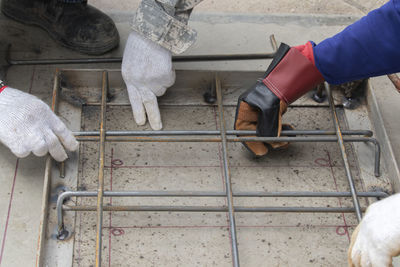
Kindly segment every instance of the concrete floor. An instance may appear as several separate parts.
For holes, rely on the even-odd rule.
[[[199,32],[199,41],[187,52],[192,54],[258,52],[270,51],[269,42],[258,37],[275,33],[277,40],[295,44],[310,40],[319,41],[337,32],[352,21],[383,1],[310,1],[306,3],[295,1],[235,1],[209,1],[199,4],[191,23]],[[168,266],[231,266],[231,259],[226,214],[144,214],[104,213],[104,265],[113,266],[133,265],[152,266],[160,262],[168,262]],[[260,214],[253,216],[237,214],[241,261],[243,266],[266,266],[291,266],[295,265],[344,266],[350,232],[356,223],[353,215],[328,215]],[[217,144],[197,147],[192,144],[171,147],[166,145],[154,146],[144,144],[137,146],[111,143],[107,147],[107,187],[116,190],[165,188],[169,190],[194,188],[208,190],[222,190],[220,158],[220,149]],[[347,190],[337,149],[334,144],[320,146],[295,144],[286,152],[276,152],[264,160],[255,161],[248,157],[245,150],[239,145],[230,146],[233,189],[250,190],[294,190],[335,191]],[[4,146],[0,146],[0,233],[1,239],[0,266],[30,266],[35,264],[45,160],[31,156],[17,160]],[[0,37],[13,43],[12,54],[14,58],[76,57],[80,56],[59,46],[47,38],[43,31],[12,22],[0,16]],[[58,258],[57,266],[88,266],[93,263],[95,214],[77,213],[72,257]],[[38,96],[48,103],[51,99],[52,79],[55,67],[10,67],[7,78],[10,85]],[[215,129],[217,122],[212,108],[164,107],[162,111],[165,129],[192,127]],[[107,56],[120,56],[129,30],[128,21],[138,1],[114,1],[94,0],[93,4],[112,14],[121,32],[121,47]],[[397,95],[384,77],[373,81],[383,95],[379,100],[384,112],[385,121],[395,154],[400,151],[396,126],[386,115],[396,106]],[[96,145],[84,144],[80,151],[85,167],[81,164],[76,186],[95,190],[97,159]],[[329,128],[328,113],[324,111],[316,113],[311,109],[299,108],[289,110],[286,118],[300,128]],[[182,69],[263,70],[269,62],[254,62],[245,65],[238,63],[209,63],[176,65]],[[112,108],[108,114],[110,129],[135,128],[129,108]],[[97,110],[85,109],[82,114],[82,121],[66,121],[75,130],[96,128]],[[310,204],[349,205],[333,198],[329,203],[325,200],[284,201],[275,199],[273,204]],[[357,165],[352,151],[352,167],[359,190],[364,186],[358,178],[363,170]],[[88,68],[119,68],[118,64],[95,66],[73,66]],[[161,102],[176,102],[172,90]],[[191,204],[193,200],[176,200],[176,203]],[[392,106],[383,105],[390,94]],[[218,37],[218,45],[208,42]],[[242,203],[262,205],[262,201],[255,203]],[[121,200],[113,199],[113,205]],[[214,202],[199,202],[207,205]],[[271,13],[293,13],[288,15]]]
[[[249,0],[245,1],[241,0],[205,0],[195,8],[194,13],[201,12],[239,13],[244,14],[262,14],[281,13],[304,14],[320,14],[353,15],[362,15],[373,9],[377,8],[386,2],[385,0],[368,0],[364,1],[354,0],[332,0],[334,1],[318,0],[303,1],[283,0],[278,1],[270,0]],[[116,0],[111,2],[107,0],[92,0],[91,3],[96,6],[106,11],[113,10],[123,10],[127,12],[135,11],[141,0]]]

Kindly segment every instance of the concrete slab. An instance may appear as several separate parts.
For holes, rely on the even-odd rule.
[[[229,231],[224,227],[174,228],[176,227],[137,228],[133,228],[111,228],[111,244],[111,265],[121,266],[128,262],[133,265],[144,266],[153,266],[158,263],[162,262],[164,266],[232,266],[231,260],[229,242]],[[132,253],[120,253],[127,250],[132,251]]]
[[[239,244],[243,251],[241,255],[241,264],[244,266],[261,266],[259,265],[277,266],[345,266],[346,262],[342,259],[346,259],[348,238],[343,229],[339,227],[292,226],[290,227],[260,227],[256,228],[250,227],[240,227],[238,231]],[[269,240],[277,240],[275,242]]]
[[[36,253],[37,232],[39,228],[40,216],[40,212],[31,212],[40,210],[41,205],[43,170],[44,164],[43,159],[33,159],[32,156],[25,159],[19,160],[15,171],[16,175],[13,180],[10,176],[9,179],[13,182],[13,186],[10,190],[10,194],[6,194],[10,197],[8,209],[4,209],[7,213],[6,228],[4,228],[2,244],[1,263],[5,266],[19,266],[21,260],[28,261],[32,260]],[[19,248],[27,248],[22,250]]]

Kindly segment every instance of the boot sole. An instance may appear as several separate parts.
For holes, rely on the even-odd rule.
[[[14,9],[6,8],[5,5],[2,5],[1,12],[6,16],[10,18],[23,24],[29,25],[36,26],[47,32],[52,39],[63,46],[72,50],[91,55],[100,55],[105,53],[115,48],[119,45],[119,37],[114,41],[107,44],[103,46],[94,48],[82,47],[78,47],[75,45],[71,44],[66,40],[61,37],[53,32],[49,30],[51,26],[47,22],[37,20],[28,15],[24,14],[25,20],[23,20],[17,16],[14,16],[15,12],[22,14],[21,10],[14,11]]]

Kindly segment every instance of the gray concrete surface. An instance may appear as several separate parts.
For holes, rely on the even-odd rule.
[[[317,42],[335,33],[371,9],[385,1],[255,1],[220,1],[205,0],[195,11],[191,23],[199,32],[198,42],[187,53],[195,54],[261,52],[272,51],[266,37],[273,32],[278,40],[291,44],[298,44],[311,39]],[[171,226],[182,225],[177,217],[169,216],[163,221],[159,215],[152,217],[148,227],[148,218],[133,218],[126,214],[115,214],[105,217],[105,251],[103,260],[111,266],[124,265],[128,260],[144,267],[162,259],[181,260],[188,265],[222,265],[230,263],[228,236],[225,219],[221,217],[185,216],[187,228],[177,229]],[[277,265],[290,266],[297,259],[303,266],[316,264],[337,266],[344,264],[345,251],[348,244],[348,232],[342,232],[344,226],[354,227],[355,218],[322,216],[304,216],[300,225],[289,223],[298,219],[291,215],[281,217],[261,215],[252,218],[239,216],[239,240],[242,245],[244,266],[263,265],[267,259]],[[44,167],[44,159],[31,156],[25,159],[16,159],[4,146],[0,146],[0,237],[1,243],[0,266],[31,266],[35,264]],[[69,58],[81,56],[57,45],[41,30],[9,21],[0,15],[0,38],[13,43],[12,54],[14,58],[37,58],[60,57]],[[304,153],[305,148],[296,145],[293,153],[303,158],[304,166],[295,158],[283,163],[290,168],[273,174],[287,182],[270,181],[272,187],[306,188],[320,189],[326,186],[322,181],[309,178],[322,173],[330,181],[329,190],[346,190],[346,184],[340,181],[335,185],[332,177],[342,177],[336,170],[338,159],[332,157],[332,167],[315,166],[315,157],[327,158],[327,154]],[[10,67],[7,78],[13,86],[36,95],[49,103],[51,98],[52,79],[55,67]],[[397,94],[385,77],[373,80],[387,131],[396,158],[400,156],[400,145],[393,110],[397,110]],[[279,163],[272,158],[263,163],[249,161],[236,155],[243,152],[241,146],[231,148],[235,156],[232,162],[235,166],[234,187],[261,189],[261,177],[268,163]],[[164,175],[173,181],[165,185],[172,187],[179,183],[177,179],[201,175],[202,185],[188,181],[184,185],[202,186],[206,188],[218,185],[218,181],[210,178],[217,174],[219,166],[202,168],[195,164],[193,168],[188,168],[178,173],[173,172],[165,173],[160,168],[150,171],[156,178],[142,181],[143,188],[151,186],[153,181],[162,185]],[[112,2],[103,0],[93,0],[93,4],[112,15],[121,33],[121,47],[106,56],[117,56],[122,54],[123,46],[130,29],[127,23],[139,1],[116,0]],[[78,231],[73,261],[76,266],[84,266],[93,260],[93,245],[88,234],[93,234],[93,215],[80,213],[77,218],[82,226]],[[184,69],[264,70],[269,62],[255,62],[244,65],[239,63],[181,64],[176,67]],[[157,158],[149,152],[142,154],[141,161],[134,162],[124,147],[107,147],[108,157],[122,159],[127,166],[143,166],[147,159],[156,160],[153,164],[160,165],[170,161],[168,155]],[[146,177],[150,174],[147,168],[114,168],[116,178],[131,175]],[[93,176],[88,168],[86,173],[81,173],[78,182],[91,187]],[[164,109],[163,117],[167,127],[176,126],[168,114],[177,114],[174,110]],[[129,117],[116,116],[110,113],[115,123],[111,126],[125,125]],[[244,171],[252,173],[253,185],[240,179]],[[210,226],[208,231],[194,230],[195,226],[206,220]],[[121,253],[136,248],[140,240],[147,240],[134,255]],[[132,181],[115,183],[114,188],[132,186]],[[253,167],[240,168],[236,165],[244,160]],[[214,256],[203,256],[212,246],[216,252]],[[190,154],[185,154],[190,165],[197,160]],[[118,64],[95,66],[101,68],[119,68]],[[91,155],[95,149],[88,146],[82,151]],[[176,251],[187,253],[190,257],[181,258]],[[268,243],[263,236],[271,237],[276,243]],[[177,250],[168,247],[171,243],[178,244]],[[203,154],[199,154],[200,159],[212,161]],[[92,166],[96,167],[96,159],[90,156]],[[297,119],[295,113],[289,113],[288,118]],[[212,114],[205,113],[198,119],[203,119]],[[63,258],[59,258],[59,267],[64,264]],[[176,158],[174,164],[183,163],[184,158],[180,161]],[[195,245],[200,245],[200,251],[194,251]],[[210,121],[208,127],[215,126],[215,121]],[[300,120],[298,126],[308,123]],[[331,147],[326,147],[324,151],[330,152]],[[294,179],[293,173],[297,173],[298,180]],[[93,68],[93,66],[77,66],[85,68]],[[202,112],[190,110],[196,115]],[[131,116],[128,109],[123,112]],[[298,239],[305,241],[299,245]],[[208,41],[217,39],[217,43]],[[209,165],[213,162],[202,162]]]
[[[354,0],[335,0],[331,1],[321,0],[297,1],[289,0],[282,0],[278,1],[270,0],[205,0],[195,8],[194,13],[215,12],[225,13],[256,14],[286,13],[299,14],[320,14],[355,15],[362,15],[386,2],[385,0],[368,0],[364,1]],[[96,6],[106,11],[115,10],[124,10],[130,12],[135,10],[141,0],[115,0],[111,2],[107,0],[92,0],[91,3]]]

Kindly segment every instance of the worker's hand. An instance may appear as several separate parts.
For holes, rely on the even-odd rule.
[[[310,90],[323,81],[323,77],[314,64],[313,47],[313,43],[309,42],[307,44],[295,47],[290,47],[282,42],[263,78],[258,80],[255,85],[248,90],[239,97],[237,106],[235,122],[234,126],[236,130],[256,130],[257,136],[272,137],[279,137],[283,128],[282,120],[282,116],[286,111],[288,105],[296,100]],[[244,145],[257,156],[262,156],[268,153],[267,144],[260,142],[245,142]],[[277,142],[273,143],[267,143],[273,148],[279,148],[288,146],[287,142]]]
[[[269,114],[265,114],[259,111],[258,107],[253,107],[243,100],[250,92],[258,87],[265,87],[260,80],[251,89],[240,97],[239,96],[239,100],[236,113],[236,117],[234,127],[235,130],[251,130],[256,131],[259,126],[258,123],[259,120],[264,122],[271,126],[271,132],[270,136],[280,136],[282,128],[282,115],[286,112],[287,108],[287,104],[279,99],[271,93],[270,98],[276,100],[272,106]],[[274,149],[282,148],[286,148],[289,144],[286,142],[271,142],[267,143],[259,142],[243,142],[244,146],[252,152],[255,156],[259,157],[268,154],[268,145]],[[277,114],[271,114],[271,112],[275,112]],[[287,128],[292,126],[286,125]]]
[[[78,148],[78,143],[70,130],[68,130],[64,124],[51,110],[45,103],[36,97],[13,88],[7,87],[0,93],[0,142],[7,146],[17,157],[26,157],[32,152],[38,156],[44,156],[48,151],[54,159],[58,161],[65,161],[68,157],[65,150],[73,151]]]
[[[370,205],[364,217],[353,233],[350,247],[348,253],[348,260],[349,266],[364,267],[371,267],[380,266],[384,267],[388,266],[392,266],[392,257],[396,256],[400,254],[400,194],[396,194],[385,199]]]
[[[162,126],[161,118],[156,97],[163,95],[168,87],[172,86],[175,81],[175,72],[172,67],[172,56],[170,51],[151,41],[146,39],[134,31],[129,36],[126,45],[123,57],[122,66],[122,75],[127,87],[129,97],[132,107],[134,118],[138,125],[144,125],[146,122],[146,112],[151,127],[155,130],[160,130]]]

